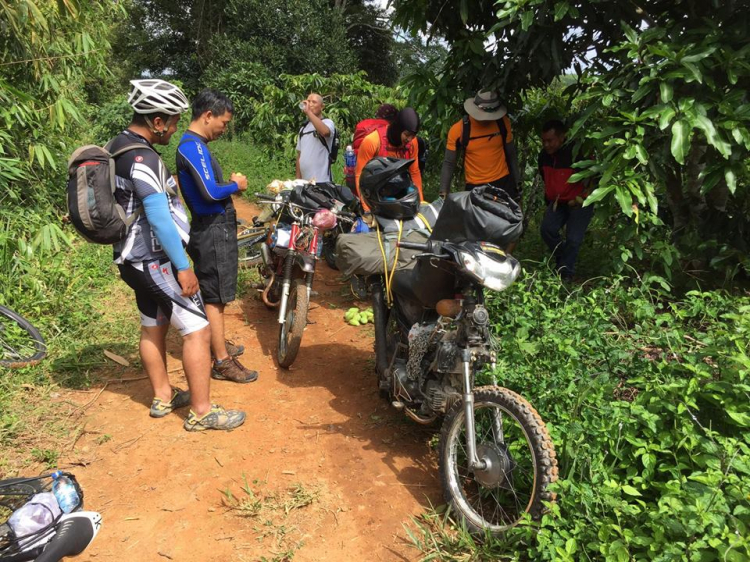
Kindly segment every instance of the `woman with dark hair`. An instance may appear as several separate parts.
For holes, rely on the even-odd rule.
[[[413,108],[408,107],[398,112],[394,121],[386,128],[382,128],[374,131],[365,138],[359,148],[355,173],[357,190],[359,194],[359,184],[362,171],[367,163],[376,156],[413,160],[409,167],[409,172],[412,182],[418,191],[420,201],[423,201],[422,180],[418,162],[418,145],[416,137],[420,126],[419,116]],[[363,200],[363,206],[367,209],[367,204]]]

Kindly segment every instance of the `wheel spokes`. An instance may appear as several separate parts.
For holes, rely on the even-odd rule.
[[[475,427],[477,446],[486,445],[487,455],[495,467],[496,480],[487,485],[482,484],[487,479],[480,481],[477,475],[481,472],[470,469],[466,446],[466,435],[465,426],[461,427],[454,443],[451,459],[462,495],[469,507],[490,527],[505,527],[515,524],[529,507],[535,485],[535,463],[527,438],[518,420],[512,414],[502,411],[496,404],[476,404],[475,409]]]

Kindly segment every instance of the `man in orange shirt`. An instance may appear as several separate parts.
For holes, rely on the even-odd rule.
[[[480,91],[476,96],[465,101],[464,107],[468,115],[453,125],[449,131],[440,182],[440,196],[445,197],[449,192],[459,149],[464,151],[464,172],[467,191],[481,185],[489,184],[502,189],[520,204],[521,196],[519,185],[520,177],[518,166],[516,149],[506,108],[501,103],[496,91]]]
[[[376,156],[391,157],[414,160],[409,167],[409,173],[412,181],[418,190],[420,201],[424,200],[423,196],[421,175],[418,163],[418,145],[416,137],[420,125],[419,116],[413,108],[407,107],[398,113],[395,120],[386,128],[380,128],[370,133],[362,142],[359,149],[355,171],[355,178],[358,194],[361,173],[367,163]],[[362,204],[366,211],[370,211],[365,201],[361,200]]]

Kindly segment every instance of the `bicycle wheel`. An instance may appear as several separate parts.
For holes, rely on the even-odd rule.
[[[279,365],[284,368],[289,368],[295,360],[300,347],[304,329],[307,324],[307,315],[309,303],[307,288],[303,280],[297,279],[292,284],[287,305],[285,323],[280,326],[277,356]]]
[[[37,363],[46,356],[47,350],[45,342],[39,331],[23,317],[6,307],[0,306],[0,366],[12,368],[33,365]]]
[[[456,403],[445,418],[441,433],[439,465],[445,498],[455,513],[466,522],[468,528],[474,532],[499,534],[515,526],[527,512],[535,519],[540,518],[544,510],[543,500],[554,501],[555,494],[547,490],[549,484],[557,480],[558,471],[555,451],[543,420],[528,402],[518,394],[500,387],[475,388],[474,396],[475,402],[474,409],[477,456],[488,461],[487,469],[477,470],[470,468],[466,448],[466,427],[463,401]]]

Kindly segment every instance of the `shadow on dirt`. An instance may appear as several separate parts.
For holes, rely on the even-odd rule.
[[[430,442],[440,429],[438,425],[428,427],[420,426],[394,410],[387,401],[379,397],[375,376],[371,332],[360,329],[361,339],[350,345],[338,342],[314,343],[332,339],[332,334],[326,332],[325,316],[330,312],[311,308],[310,321],[320,320],[321,324],[310,324],[305,331],[297,359],[289,370],[275,366],[279,382],[290,388],[325,388],[332,396],[327,405],[348,420],[342,423],[339,416],[334,424],[318,416],[292,421],[299,430],[324,434],[337,433],[359,441],[363,444],[363,449],[377,453],[403,486],[425,507],[442,503],[435,454],[431,451]],[[277,346],[278,328],[275,311],[268,311],[260,302],[248,300],[242,306],[249,324],[257,324],[254,334],[264,355],[275,359]],[[357,475],[356,465],[361,459],[345,459],[346,469],[343,473]],[[324,308],[326,300],[324,296],[312,305]],[[374,483],[362,482],[363,490],[369,489]],[[336,310],[335,319],[341,315]]]

